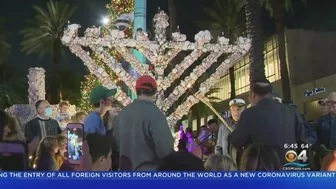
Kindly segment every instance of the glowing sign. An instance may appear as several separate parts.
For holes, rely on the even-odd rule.
[[[326,90],[326,88],[325,87],[321,87],[319,88],[315,88],[312,90],[311,91],[307,90],[304,92],[304,96],[308,97],[311,96],[321,93],[325,92]]]

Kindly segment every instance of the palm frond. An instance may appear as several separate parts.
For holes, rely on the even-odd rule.
[[[274,17],[274,11],[275,1],[273,0],[260,0],[261,4],[262,5],[266,8],[265,9],[269,11],[270,12],[270,16]],[[295,11],[293,9],[293,0],[283,0],[283,5],[286,11],[291,12]],[[302,0],[300,1],[304,4],[306,4],[306,0]]]
[[[26,93],[23,91],[26,91],[27,87],[27,82],[24,73],[23,73],[15,66],[11,64],[7,63],[0,65],[0,108],[4,108],[8,107],[13,104],[23,103],[23,99],[26,98]]]
[[[61,2],[55,2],[50,0],[45,7],[33,6],[33,10],[34,10],[36,14],[34,18],[26,21],[29,26],[30,27],[20,30],[20,32],[23,36],[23,40],[21,43],[21,50],[27,54],[37,53],[41,57],[52,52],[54,41],[59,41],[63,33],[65,27],[67,23],[71,18],[74,14],[77,8]]]
[[[211,31],[215,37],[219,35],[223,32],[225,36],[233,42],[237,37],[242,36],[245,32],[246,28],[245,17],[245,0],[215,0],[213,8],[204,8],[203,11],[207,16],[209,20],[205,20],[197,22],[198,27],[203,29],[207,29]]]
[[[2,18],[0,18],[0,63],[4,62],[7,58],[11,47],[7,40],[8,40],[9,33],[5,30],[5,25],[6,19]]]

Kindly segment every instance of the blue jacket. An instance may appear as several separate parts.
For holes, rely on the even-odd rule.
[[[332,117],[329,115],[324,115],[326,116],[322,116],[317,120],[316,125],[316,129],[318,141],[318,145],[325,145],[326,148],[329,149],[333,150],[336,149],[336,117]]]
[[[310,123],[308,123],[303,115],[301,115],[302,120],[305,128],[306,130],[308,141],[312,146],[315,146],[317,141],[317,136],[316,132]]]

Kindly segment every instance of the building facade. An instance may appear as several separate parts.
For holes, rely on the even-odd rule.
[[[336,32],[319,32],[299,30],[292,30],[288,29],[286,32],[286,48],[287,60],[290,77],[292,98],[295,103],[308,120],[315,120],[319,115],[319,111],[317,101],[327,97],[332,92],[336,92],[336,63],[333,61],[336,60]],[[282,93],[281,86],[280,63],[278,55],[278,45],[276,35],[267,40],[265,44],[264,54],[265,68],[265,74],[267,78],[272,84],[274,88],[274,93],[281,97]],[[248,102],[249,80],[249,61],[248,54],[235,65],[235,86],[237,98],[241,98]],[[214,87],[221,89],[214,96],[223,100],[215,107],[218,111],[228,115],[230,96],[231,89],[229,75],[227,74],[216,83]],[[192,124],[193,129],[198,129],[195,125],[195,119]],[[203,124],[209,117],[200,119]]]

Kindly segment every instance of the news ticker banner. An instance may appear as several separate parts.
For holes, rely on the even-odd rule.
[[[172,189],[187,188],[222,187],[231,187],[248,188],[250,189],[264,187],[262,188],[271,187],[274,189],[287,187],[292,188],[304,188],[329,187],[335,187],[336,183],[336,172],[0,172],[0,188],[10,187],[13,188],[23,188],[28,189],[37,187],[41,188],[45,187],[49,189],[69,188],[74,186],[77,188],[83,188],[112,187],[116,189],[144,188],[149,189],[168,188]]]

